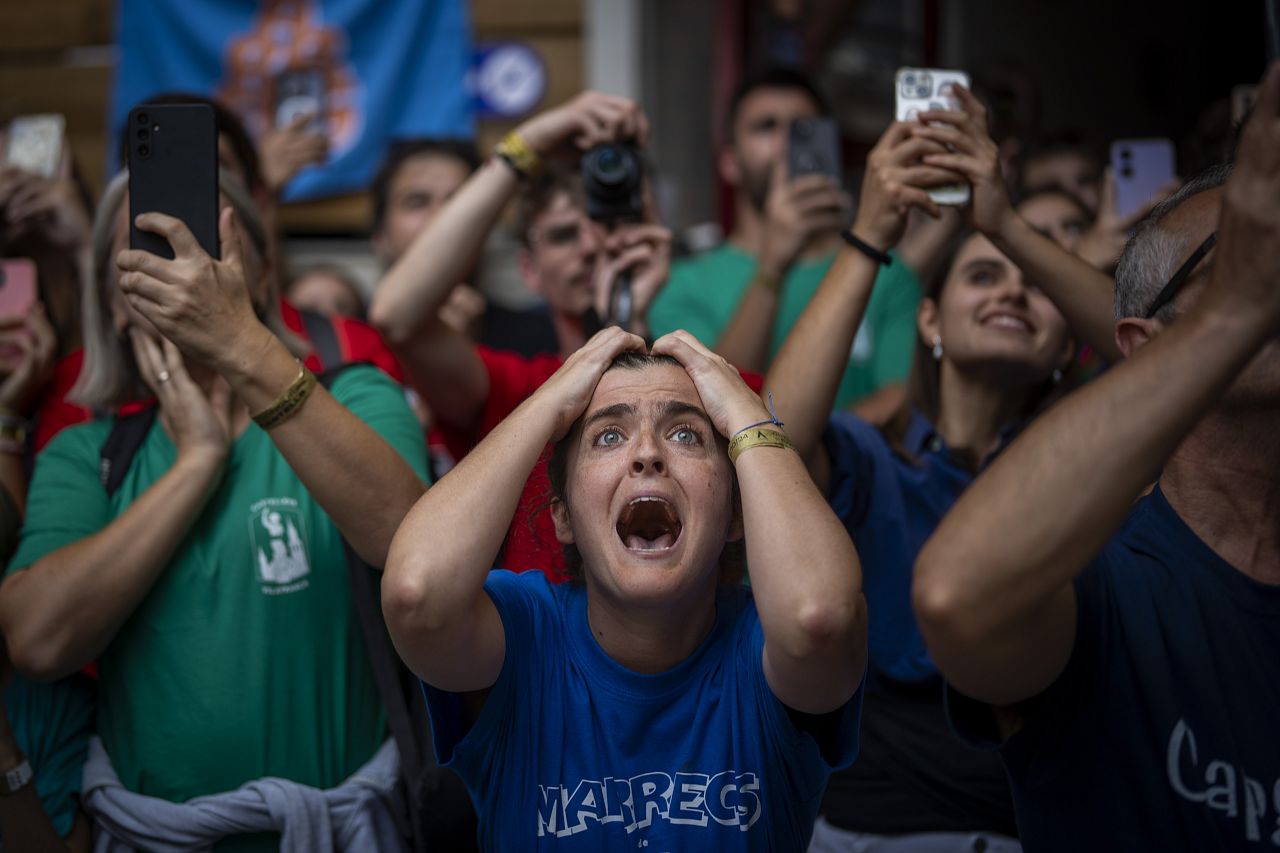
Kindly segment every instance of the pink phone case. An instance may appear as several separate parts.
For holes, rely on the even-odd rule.
[[[37,297],[36,268],[35,264],[30,258],[10,258],[0,261],[0,317],[25,316],[30,313]]]

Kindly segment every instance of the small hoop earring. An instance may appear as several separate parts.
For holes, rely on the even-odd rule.
[[[944,353],[941,339],[939,335],[934,335],[931,353],[935,361],[941,361]]]
[[[1063,379],[1064,375],[1062,369],[1054,369],[1052,376],[1052,380],[1053,384],[1057,385],[1061,383]]]

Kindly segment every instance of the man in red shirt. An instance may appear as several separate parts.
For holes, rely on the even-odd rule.
[[[602,315],[607,296],[620,272],[630,270],[634,308],[630,331],[645,337],[647,308],[669,275],[671,233],[653,221],[619,226],[610,232],[587,217],[581,187],[574,174],[548,161],[558,155],[575,155],[598,143],[627,141],[644,145],[649,124],[637,104],[622,98],[587,91],[571,101],[529,119],[503,140],[493,155],[450,200],[390,270],[376,290],[368,315],[400,359],[411,385],[422,394],[444,431],[455,458],[461,457],[548,378],[592,333],[590,317]],[[524,245],[517,258],[523,281],[546,300],[559,345],[559,354],[531,358],[475,345],[441,321],[437,313],[455,284],[463,280],[507,204],[519,196],[517,229]],[[550,499],[543,457],[529,479],[498,564],[511,570],[543,569],[555,580],[563,579],[563,560],[546,507]]]

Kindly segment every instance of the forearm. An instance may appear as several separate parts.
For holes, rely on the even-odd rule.
[[[791,331],[771,366],[765,382],[765,389],[772,392],[778,409],[787,425],[787,433],[804,459],[809,460],[817,450],[847,364],[854,337],[865,312],[878,269],[874,261],[852,248],[844,247],[837,255],[814,296]]]
[[[464,335],[436,318],[429,322],[419,335],[410,341],[391,347],[404,368],[408,383],[421,395],[436,419],[459,429],[470,431],[476,428],[490,392],[488,369],[478,354],[475,344]]]
[[[713,349],[727,361],[742,370],[760,373],[768,368],[768,349],[779,300],[780,283],[775,287],[766,286],[766,282],[774,280],[764,273],[757,273],[749,284],[728,325],[717,341]]]
[[[388,602],[388,623],[395,633],[410,635],[440,630],[454,620],[465,618],[476,600],[483,595],[483,585],[504,540],[527,479],[551,435],[550,419],[541,413],[537,397],[525,401],[416,503],[395,535],[384,575],[384,600]]]
[[[216,486],[222,463],[220,459],[181,457],[121,515],[100,532],[51,553],[28,568],[10,575],[0,587],[0,620],[15,667],[32,677],[48,680],[68,675],[98,657],[167,567]]]
[[[861,577],[859,560],[850,538],[810,479],[797,454],[773,448],[751,448],[736,461],[752,586],[766,639],[800,658],[830,643],[844,646],[859,628]]]
[[[1059,246],[1050,238],[1038,232],[1020,216],[1011,212],[997,231],[989,235],[994,243],[1051,299],[1066,319],[1070,328],[1079,341],[1092,347],[1113,364],[1123,358],[1114,339],[1114,279]]]
[[[385,275],[376,289],[369,311],[369,319],[391,343],[401,343],[409,341],[446,300],[452,288],[466,276],[508,201],[517,194],[519,183],[513,169],[492,157],[462,186]]]
[[[410,466],[385,440],[321,386],[316,388],[294,416],[267,432],[305,488],[330,517],[361,558],[375,566],[383,566],[394,532],[425,488]],[[299,374],[298,362],[277,339],[264,329],[258,345],[237,349],[237,358],[219,368],[237,397],[254,413],[268,409]]]
[[[1020,691],[1016,666],[1003,674],[1010,682],[1002,685],[995,666],[988,677],[974,669],[989,650],[1001,649],[1015,658],[1017,646],[1047,618],[1063,619],[1061,612],[1049,612],[1069,594],[1072,583],[1126,517],[1136,497],[1156,478],[1167,457],[1249,360],[1268,333],[1257,320],[1205,306],[1163,332],[1126,361],[1047,412],[964,493],[921,552],[914,575],[914,598],[919,621],[941,670],[963,687],[965,679],[986,685],[1010,699],[1024,698],[1046,685],[1037,682]]]

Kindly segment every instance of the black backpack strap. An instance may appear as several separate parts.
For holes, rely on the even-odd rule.
[[[330,318],[309,310],[298,309],[303,325],[305,334],[321,363],[322,370],[327,371],[343,364],[344,360],[342,349],[333,322]]]
[[[114,417],[111,430],[100,448],[100,480],[108,496],[112,496],[120,487],[135,456],[155,421],[158,409],[153,406],[130,415]]]

